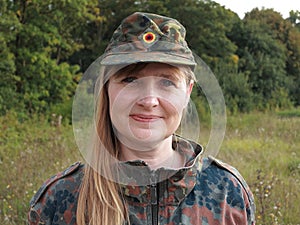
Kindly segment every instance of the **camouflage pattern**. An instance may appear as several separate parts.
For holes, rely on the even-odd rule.
[[[125,199],[125,203],[129,211],[130,224],[137,225],[157,224],[166,225],[255,225],[254,218],[255,207],[252,193],[244,180],[236,169],[214,158],[209,157],[201,160],[201,146],[197,146],[194,152],[187,153],[183,148],[187,158],[186,166],[180,169],[170,178],[161,182],[143,186],[135,186],[134,183],[127,185],[122,185],[122,193]],[[82,164],[76,163],[65,171],[49,179],[40,189],[30,202],[31,206],[28,220],[30,225],[44,224],[49,225],[76,225],[76,208],[79,189],[82,179],[84,168]],[[169,170],[165,168],[161,168],[154,172],[158,175]],[[143,165],[147,167],[144,162],[139,161],[129,162],[138,166]],[[181,149],[186,145],[180,144]],[[149,170],[153,175],[154,171]],[[154,178],[151,175],[149,179]]]
[[[195,66],[196,64],[192,53],[185,40],[186,31],[182,24],[181,24],[175,19],[154,14],[137,12],[124,19],[118,28],[114,32],[109,44],[106,49],[101,62],[102,65],[127,65],[139,62],[160,62],[174,64]]]
[[[47,180],[33,197],[30,202],[31,207],[30,211],[28,215],[28,224],[43,225],[41,224],[50,225],[57,225],[76,224],[76,215],[77,203],[79,192],[79,187],[81,183],[83,176],[83,165],[79,162],[72,165],[64,171],[53,176]]]

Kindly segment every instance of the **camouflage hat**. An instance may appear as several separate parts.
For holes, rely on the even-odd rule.
[[[188,65],[192,67],[196,65],[192,52],[189,48],[185,39],[186,31],[183,25],[176,20],[171,18],[148,13],[137,12],[124,19],[118,28],[114,32],[109,44],[106,49],[101,62],[102,65],[126,65],[139,62],[159,62],[180,65]]]

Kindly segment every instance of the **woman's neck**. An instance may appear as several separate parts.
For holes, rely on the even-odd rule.
[[[141,160],[147,163],[148,166],[153,170],[157,169],[161,167],[176,168],[182,167],[184,163],[183,155],[182,157],[179,152],[172,149],[172,136],[171,136],[164,140],[152,149],[144,151],[131,149],[126,146],[122,144],[121,145],[121,160],[124,161],[128,161]]]

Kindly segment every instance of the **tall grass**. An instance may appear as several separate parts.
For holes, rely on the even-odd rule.
[[[30,199],[45,180],[49,176],[62,170],[75,161],[80,160],[80,155],[77,150],[73,137],[71,127],[67,125],[56,127],[56,116],[52,123],[42,118],[37,118],[21,123],[17,120],[15,115],[10,114],[0,119],[0,130],[1,128],[0,138],[0,224],[5,225],[26,224],[28,205]]]
[[[258,225],[273,225],[277,224],[292,225],[300,225],[300,117],[278,115],[270,113],[266,114],[258,113],[229,116],[226,135],[218,157],[236,167],[248,182],[255,196],[257,211],[256,217]],[[20,123],[14,113],[0,118],[0,211],[0,223],[4,225],[26,224],[26,219],[28,208],[28,203],[31,197],[48,177],[64,169],[75,161],[82,160],[74,140],[71,125],[57,125],[58,117],[52,117],[52,123],[42,118],[37,118]],[[208,130],[202,133],[207,134]]]
[[[284,115],[255,113],[255,114],[233,116],[228,118],[227,134],[220,152],[219,157],[233,165],[243,174],[251,188],[255,196],[257,208],[256,218],[258,225],[273,225],[277,224],[296,225],[300,225],[300,117],[289,114]]]

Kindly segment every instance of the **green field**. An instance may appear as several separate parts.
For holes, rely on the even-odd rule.
[[[254,194],[257,207],[256,219],[258,225],[273,225],[277,224],[300,225],[300,118],[298,113],[253,113],[228,117],[227,130],[218,158],[236,167],[248,182]],[[21,123],[16,118],[13,113],[0,118],[0,211],[0,220],[2,225],[26,224],[26,214],[28,210],[28,201],[45,179],[76,161],[81,159],[74,140],[71,126],[67,125],[56,126],[56,119],[54,115],[52,123],[41,118]],[[204,136],[208,131],[202,130]]]

